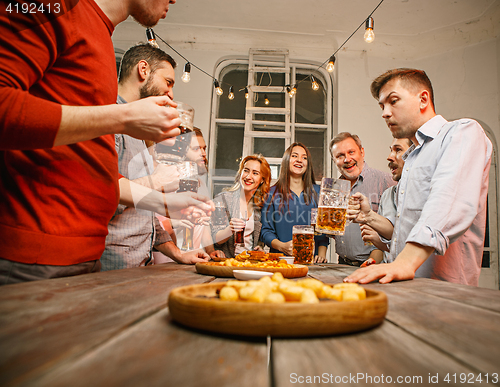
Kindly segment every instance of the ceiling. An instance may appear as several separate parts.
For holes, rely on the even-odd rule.
[[[187,46],[203,50],[214,50],[247,51],[249,47],[284,47],[301,51],[307,49],[324,56],[325,49],[330,52],[335,51],[378,5],[380,0],[254,0],[250,1],[234,0],[179,0],[171,6],[166,19],[160,21],[154,29],[156,33],[175,47],[183,48]],[[375,55],[399,57],[403,59],[415,59],[497,38],[500,34],[500,0],[384,0],[374,14],[376,40],[369,45],[362,40],[364,25],[342,49],[346,51],[370,51]],[[144,29],[132,20],[128,20],[117,27],[113,39],[117,47],[125,49],[132,44],[144,39]]]

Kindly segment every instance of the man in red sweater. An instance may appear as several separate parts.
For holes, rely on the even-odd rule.
[[[125,192],[119,194],[117,156],[114,145],[114,134],[121,133],[147,140],[160,141],[179,134],[180,119],[176,110],[167,106],[177,106],[168,96],[150,97],[128,104],[116,105],[117,90],[115,58],[111,35],[116,25],[131,15],[142,25],[152,26],[167,15],[168,7],[176,0],[44,0],[34,13],[25,13],[16,1],[0,10],[0,284],[73,275],[100,270],[99,258],[104,250],[107,225],[117,206],[120,195],[124,204],[132,204],[132,197]],[[193,197],[182,204],[196,205],[201,203]],[[170,212],[177,209],[174,204],[168,203]],[[160,207],[151,197],[151,207]],[[166,208],[153,208],[160,212]]]

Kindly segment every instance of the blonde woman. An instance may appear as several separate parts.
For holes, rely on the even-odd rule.
[[[222,215],[218,220],[216,211],[212,216],[212,236],[215,242],[215,249],[222,250],[226,257],[234,257],[245,250],[262,250],[263,243],[258,241],[262,225],[261,220],[261,209],[264,204],[270,188],[271,174],[270,166],[265,158],[259,154],[255,154],[246,157],[241,161],[234,185],[230,188],[216,196],[214,200],[216,206],[222,206]],[[235,243],[235,233],[244,229],[243,243]]]

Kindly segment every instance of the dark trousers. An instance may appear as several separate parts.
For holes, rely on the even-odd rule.
[[[32,281],[54,278],[65,277],[88,273],[99,272],[101,268],[100,260],[95,260],[67,266],[31,264],[27,264],[11,261],[0,258],[0,285],[4,285]]]

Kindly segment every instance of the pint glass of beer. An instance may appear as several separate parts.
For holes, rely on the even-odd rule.
[[[179,180],[179,188],[176,192],[186,192],[188,191],[193,192],[197,192],[198,188],[198,180],[197,176],[198,172],[197,164],[192,161],[182,161],[177,164],[177,168],[179,173],[180,182]]]
[[[343,235],[345,230],[347,209],[350,195],[350,182],[342,179],[324,178],[323,177],[321,185],[317,218],[316,228],[318,232],[331,235]]]
[[[198,192],[198,179],[197,175],[198,171],[196,163],[191,161],[183,161],[176,164],[179,174],[179,187],[177,192]],[[193,229],[186,227],[184,229],[184,237],[181,249],[183,251],[189,251],[194,248],[193,237]]]
[[[315,248],[314,239],[314,229],[312,226],[298,225],[294,225],[292,231],[293,254],[295,258],[294,263],[299,264],[313,264],[314,258],[314,252]]]
[[[187,104],[182,102],[177,102],[177,110],[179,114],[179,118],[181,119],[181,124],[178,128],[181,130],[181,134],[186,134],[184,133],[192,132],[194,127],[193,125],[194,115],[194,108]]]

